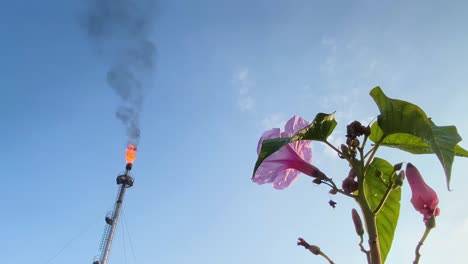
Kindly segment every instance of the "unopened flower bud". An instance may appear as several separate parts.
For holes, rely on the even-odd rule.
[[[320,179],[323,181],[327,181],[331,180],[327,177],[327,175],[321,171],[317,169],[317,171],[315,175],[314,176],[315,178]]]
[[[306,241],[302,238],[298,238],[297,246],[302,246],[310,251],[314,254],[317,255],[321,253],[321,251],[319,247],[314,245],[311,245]]]
[[[335,201],[331,200],[329,200],[329,205],[333,208],[335,208],[337,203]]]
[[[393,166],[394,170],[394,171],[398,171],[401,170],[403,163],[398,163]]]
[[[354,139],[353,141],[352,139],[351,146],[355,148],[359,146],[360,143],[358,139]]]
[[[322,180],[320,179],[316,179],[318,178],[315,179],[312,181],[313,183],[318,185],[322,183]]]
[[[358,183],[353,179],[355,178],[348,177],[344,179],[342,183],[342,189],[347,193],[351,193],[355,192],[358,188]]]
[[[311,252],[316,255],[319,255],[321,253],[321,249],[318,246],[314,245],[310,245],[310,247],[308,248],[310,252]]]
[[[367,136],[369,136],[371,133],[371,128],[372,127],[368,126],[365,128],[364,134]]]
[[[347,135],[348,137],[352,137],[354,138],[362,135],[366,133],[367,131],[366,127],[362,126],[360,122],[358,121],[354,121],[347,126]]]
[[[363,236],[364,232],[363,225],[360,217],[356,209],[353,208],[352,211],[352,218],[355,228],[355,230],[358,236]]]
[[[395,189],[396,189],[402,186],[405,179],[405,170],[404,172],[403,170],[399,172],[395,181],[394,188]]]
[[[337,194],[338,190],[337,192],[337,189],[331,189],[329,192],[329,194],[333,195]]]
[[[344,158],[349,157],[349,151],[348,147],[345,144],[341,144],[340,149],[341,147],[341,152]]]

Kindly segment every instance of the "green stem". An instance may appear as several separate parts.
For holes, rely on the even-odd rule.
[[[366,196],[364,190],[364,179],[365,175],[362,171],[358,177],[359,181],[358,182],[358,189],[359,195],[356,199],[362,210],[363,215],[366,226],[366,229],[368,233],[369,240],[368,240],[371,264],[382,264],[381,257],[380,247],[378,237],[378,233],[376,220],[376,216],[370,207],[366,199]]]
[[[387,188],[386,193],[385,191],[384,195],[382,199],[376,208],[373,212],[374,215],[377,215],[385,203],[390,194],[393,189],[392,187],[393,185],[392,181]]]
[[[427,237],[432,229],[432,227],[426,227],[426,229],[424,233],[415,250],[415,261],[414,259],[413,264],[418,264],[421,255],[420,255],[419,251]]]
[[[362,252],[366,254],[367,263],[370,264],[371,264],[370,253],[369,251],[364,248],[363,243],[363,237],[361,234],[360,239],[360,241],[359,246]]]
[[[369,239],[368,243],[369,243],[371,263],[374,264],[382,264],[381,259],[380,245],[379,244],[376,217],[368,206],[364,206],[367,208],[364,208],[363,213],[368,233]]]
[[[327,141],[325,139],[324,143],[326,144],[334,150],[340,155],[342,155],[342,152],[337,148]]]
[[[364,175],[366,175],[370,164],[372,161],[380,145],[384,138],[383,136],[375,145],[374,148],[373,148],[369,158],[367,160],[365,167]]]
[[[363,143],[361,145],[361,149],[364,150],[366,142],[367,142],[368,137],[366,134],[364,137]]]
[[[330,264],[335,264],[335,262],[332,262],[334,261],[323,252],[322,251],[318,254],[320,255],[326,259]]]

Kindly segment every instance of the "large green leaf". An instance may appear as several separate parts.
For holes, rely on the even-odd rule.
[[[371,90],[370,94],[376,103],[380,111],[377,122],[381,131],[381,137],[377,138],[377,135],[373,135],[371,139],[376,142],[384,138],[384,140],[389,137],[387,144],[396,141],[403,144],[399,144],[398,148],[414,153],[422,146],[421,141],[427,144],[429,148],[421,148],[421,151],[431,151],[428,153],[435,153],[441,163],[445,173],[448,188],[450,183],[452,165],[455,154],[456,144],[462,140],[458,133],[455,126],[444,126],[440,127],[434,124],[421,108],[411,103],[404,101],[387,97],[383,92],[379,86]],[[459,155],[466,156],[467,151],[458,146]],[[407,134],[412,136],[402,140],[402,136],[398,134]],[[413,139],[415,137],[421,140]]]
[[[376,217],[378,236],[382,260],[383,264],[384,263],[392,245],[394,235],[399,217],[401,193],[401,188],[391,191],[386,201]],[[374,158],[373,162],[371,163],[367,174],[364,180],[364,188],[365,196],[372,210],[374,211],[384,196],[391,178],[390,178],[393,173],[393,166],[388,162],[380,158]],[[382,172],[382,178],[375,176],[378,171]]]
[[[289,138],[284,138],[268,139],[263,141],[260,153],[258,157],[254,168],[253,175],[255,175],[255,173],[265,159],[280,149],[287,144],[297,141],[302,140],[307,140],[326,141],[326,140],[336,126],[338,124],[334,118],[334,114],[330,114],[318,113],[314,119],[309,125],[302,129],[297,132],[293,137]]]
[[[428,143],[418,137],[409,134],[397,133],[396,134],[392,134],[385,137],[381,144],[385,146],[396,148],[409,152],[413,154],[433,154],[434,152]],[[383,135],[383,133],[377,122],[374,122],[371,127],[371,134],[369,138],[376,143]],[[458,145],[455,148],[455,156],[468,157],[468,151]]]

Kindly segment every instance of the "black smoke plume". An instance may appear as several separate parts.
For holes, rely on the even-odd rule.
[[[139,145],[140,137],[140,128],[139,123],[141,110],[145,93],[148,89],[154,69],[156,51],[155,44],[150,40],[149,35],[155,18],[156,1],[152,0],[88,0],[87,12],[85,14],[83,24],[87,34],[92,41],[99,55],[106,60],[110,67],[107,73],[107,83],[121,99],[121,103],[117,109],[116,116],[124,125],[127,131],[129,144]]]

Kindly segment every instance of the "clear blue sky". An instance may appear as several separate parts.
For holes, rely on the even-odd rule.
[[[468,141],[466,110],[468,71],[468,1],[266,1],[179,1],[159,1],[151,35],[158,52],[156,69],[151,76],[153,84],[145,99],[141,122],[142,136],[134,171],[135,186],[127,192],[124,213],[112,249],[110,263],[214,263],[325,263],[296,245],[298,236],[318,245],[338,263],[364,263],[364,256],[359,251],[350,216],[353,202],[344,197],[333,197],[339,203],[334,210],[328,206],[328,189],[313,185],[306,175],[285,191],[276,191],[269,185],[259,186],[250,182],[258,138],[265,129],[283,124],[291,115],[298,114],[309,120],[318,112],[337,112],[336,117],[340,124],[332,140],[336,145],[344,141],[344,124],[355,119],[369,122],[378,112],[367,92],[379,84],[390,97],[401,98],[417,103],[440,125],[457,124],[460,135]],[[117,188],[114,177],[124,169],[125,130],[114,114],[119,99],[106,83],[107,63],[97,55],[80,24],[85,1],[17,1],[4,2],[0,10],[0,106],[2,149],[0,153],[3,188],[1,192],[0,243],[3,263],[91,263],[98,250],[106,212],[112,208]],[[441,212],[437,226],[422,249],[422,264],[460,263],[465,260],[468,241],[467,178],[468,160],[456,158],[453,169],[452,192],[447,191],[443,171],[436,158],[431,156],[414,157],[394,151],[385,151],[390,162],[412,161],[439,194]],[[400,221],[387,263],[409,263],[413,258],[414,248],[424,230],[422,216],[411,207],[409,188],[404,186]],[[339,181],[347,175],[347,167],[321,145],[313,143],[313,162],[323,171]]]

